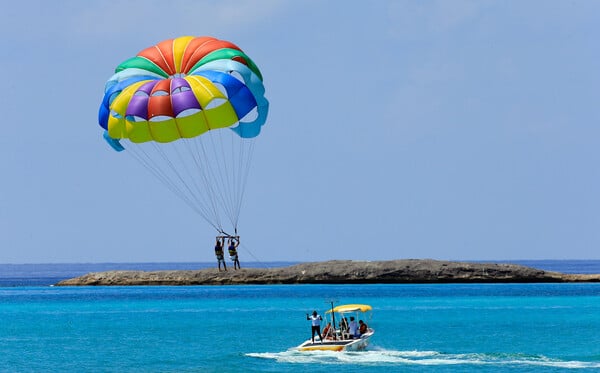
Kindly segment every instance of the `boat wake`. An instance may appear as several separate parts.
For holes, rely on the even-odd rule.
[[[435,366],[452,365],[475,365],[524,367],[529,366],[549,367],[571,369],[587,369],[600,368],[600,361],[582,361],[564,360],[537,355],[498,353],[477,353],[455,354],[432,351],[401,351],[378,349],[371,349],[363,352],[348,352],[316,351],[304,352],[293,350],[275,353],[247,353],[246,356],[255,358],[275,360],[282,363],[323,364],[382,365],[396,365],[400,364],[409,365]]]

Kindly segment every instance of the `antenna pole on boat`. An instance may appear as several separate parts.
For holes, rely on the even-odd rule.
[[[334,335],[334,339],[335,337],[335,333],[336,327],[335,320],[334,305],[334,301],[331,301],[331,306],[332,320]]]

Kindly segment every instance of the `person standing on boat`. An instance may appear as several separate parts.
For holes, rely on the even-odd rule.
[[[354,317],[351,316],[350,318],[349,329],[349,333],[352,338],[355,338],[359,336],[358,325]]]
[[[237,269],[241,269],[237,251],[237,248],[239,244],[239,237],[235,238],[236,237],[230,237],[229,239],[228,246],[228,250],[230,257],[230,258],[233,262],[234,266],[234,270],[235,270],[237,265]]]
[[[318,315],[316,310],[314,310],[312,314],[313,315],[306,314],[307,320],[310,320],[312,325],[311,329],[312,339],[312,343],[314,343],[314,340],[315,332],[317,333],[322,343],[323,337],[321,336],[320,325],[322,318],[320,315]]]
[[[225,271],[227,271],[226,264],[224,258],[223,248],[224,244],[224,237],[218,236],[216,239],[215,249],[215,253],[218,263],[218,268],[220,272],[221,270],[221,264],[222,262]]]

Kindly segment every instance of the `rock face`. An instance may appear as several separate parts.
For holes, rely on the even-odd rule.
[[[571,275],[554,272],[549,272],[519,265],[486,263],[475,263],[409,259],[388,261],[357,261],[341,260],[300,264],[288,267],[270,268],[245,268],[236,271],[232,270],[220,272],[216,269],[164,271],[145,272],[141,271],[112,271],[87,274],[83,276],[58,282],[57,286],[152,285],[213,285],[236,284],[338,284],[393,283],[523,283],[546,282],[600,282],[600,275]]]

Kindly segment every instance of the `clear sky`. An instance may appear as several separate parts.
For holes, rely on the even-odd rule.
[[[377,260],[420,258],[463,260],[526,259],[600,259],[600,1],[397,1],[200,1],[0,0],[3,17],[0,27],[0,65],[2,69],[0,159],[0,263],[213,261],[214,229],[130,158],[111,150],[104,141],[96,118],[104,86],[117,64],[159,41],[183,35],[209,35],[237,43],[257,64],[263,72],[270,115],[257,142],[240,221],[241,261],[316,261],[334,259]]]

